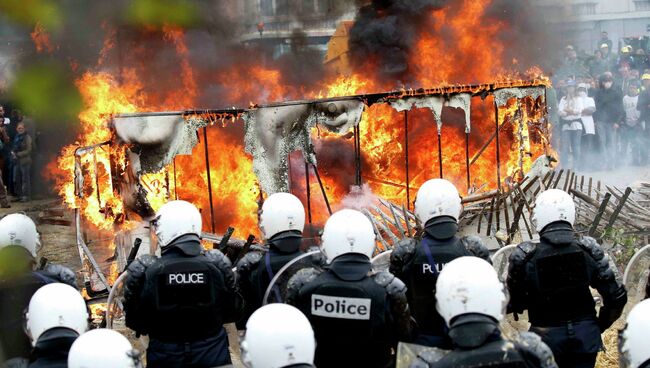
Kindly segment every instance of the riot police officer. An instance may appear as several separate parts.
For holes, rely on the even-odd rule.
[[[650,300],[644,300],[635,306],[628,315],[626,327],[619,332],[619,345],[618,343],[620,362],[620,366],[624,368],[646,368],[650,367],[650,349],[648,349],[648,340],[650,328]]]
[[[627,300],[626,290],[617,280],[604,251],[593,238],[577,236],[573,228],[575,217],[575,205],[570,195],[560,190],[551,189],[540,194],[536,200],[533,212],[533,221],[540,236],[539,243],[527,242],[520,244],[510,256],[507,283],[511,298],[508,311],[518,314],[527,309],[532,331],[540,335],[545,343],[552,349],[559,367],[593,367],[602,342],[600,336],[621,314]],[[596,289],[602,297],[603,306],[596,316],[594,299],[590,291],[590,286]]]
[[[42,269],[36,269],[37,261],[37,253],[41,246],[38,232],[34,223],[29,217],[23,214],[10,214],[0,220],[0,332],[0,366],[2,362],[8,367],[26,365],[31,352],[32,346],[23,328],[23,314],[35,292],[44,285],[51,283],[62,282],[76,288],[75,275],[73,271],[60,265],[48,264]]]
[[[428,367],[446,368],[459,367],[532,367],[557,368],[552,353],[536,334],[528,332],[522,333],[517,340],[511,341],[503,338],[499,329],[499,323],[503,320],[507,303],[505,287],[499,280],[494,268],[487,262],[476,257],[460,257],[448,263],[438,276],[436,288],[437,310],[444,320],[449,329],[449,335],[453,343],[454,349],[440,360],[434,361],[431,355],[426,353],[421,354],[412,366],[413,368]]]
[[[375,248],[375,235],[370,220],[357,210],[344,209],[332,215],[325,224],[322,239],[322,250],[329,264],[324,272],[315,268],[301,269],[288,283],[287,302],[295,306],[305,314],[313,326],[317,342],[315,363],[316,367],[382,367],[392,364],[391,349],[395,349],[397,341],[409,340],[411,332],[410,316],[403,283],[388,271],[372,274],[370,259]]]
[[[424,227],[421,239],[405,239],[397,244],[391,255],[390,262],[390,271],[406,283],[408,301],[418,326],[418,332],[415,342],[421,345],[450,348],[450,342],[446,334],[444,321],[435,310],[435,288],[437,277],[446,264],[456,258],[463,256],[478,256],[489,261],[489,252],[478,236],[457,237],[458,219],[462,211],[461,199],[457,190],[452,183],[443,179],[433,179],[424,183],[418,191],[415,203],[415,214]]]
[[[72,345],[69,352],[68,363],[68,368],[142,368],[140,360],[140,353],[132,348],[131,344],[126,337],[115,331],[107,329],[94,329],[80,336]]]
[[[241,343],[242,360],[248,368],[280,368],[284,367],[301,368],[313,367],[315,348],[316,344],[313,330],[307,318],[295,307],[285,304],[274,303],[263,306],[253,313],[247,322],[245,338]]]
[[[245,325],[249,315],[262,306],[265,292],[275,274],[288,262],[303,253],[301,249],[303,228],[305,223],[305,213],[303,205],[297,197],[288,193],[275,193],[268,197],[263,204],[260,216],[260,229],[269,248],[267,252],[248,252],[237,264],[237,270],[240,289],[245,300],[245,316],[238,322],[238,326],[241,330]]]
[[[141,256],[129,266],[125,287],[124,308],[127,326],[140,334],[149,335],[150,340],[147,352],[148,367],[210,367],[229,364],[228,338],[222,324],[236,321],[241,315],[241,301],[230,260],[217,250],[204,251],[200,242],[202,223],[201,216],[196,206],[184,201],[171,201],[162,206],[151,223],[154,239],[161,250],[161,258],[150,255]]]
[[[26,331],[34,348],[30,360],[29,368],[67,368],[68,353],[72,344],[78,336],[88,330],[89,315],[85,301],[79,292],[71,286],[59,283],[42,286],[31,298],[26,315]]]

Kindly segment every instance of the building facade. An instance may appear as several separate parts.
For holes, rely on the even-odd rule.
[[[341,1],[329,0],[244,0],[243,12],[244,30],[240,38],[241,42],[251,45],[256,44],[263,46],[272,53],[273,58],[277,58],[290,51],[298,35],[305,46],[321,51],[324,56],[327,49],[327,44],[339,25],[340,21],[353,19],[356,9],[349,5],[341,5]]]
[[[617,51],[626,44],[625,38],[631,37],[642,38],[650,35],[650,0],[537,0],[536,3],[545,19],[558,25],[558,36],[567,44],[572,44],[582,50],[591,53],[600,46],[601,32],[606,31],[613,43],[613,48]]]

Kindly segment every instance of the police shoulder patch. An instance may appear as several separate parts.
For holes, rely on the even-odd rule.
[[[344,297],[313,294],[311,296],[311,314],[317,316],[340,319],[363,320],[370,320],[371,299],[365,298]]]

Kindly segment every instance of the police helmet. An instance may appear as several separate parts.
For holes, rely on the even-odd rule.
[[[260,218],[260,229],[265,239],[269,239],[277,234],[285,231],[294,230],[302,232],[305,222],[305,210],[300,200],[295,196],[289,193],[275,193],[268,197],[263,203]]]
[[[9,246],[19,246],[25,248],[33,258],[36,258],[38,250],[39,250],[41,245],[39,235],[36,229],[36,226],[32,219],[23,214],[16,213],[14,214],[9,214],[0,220],[0,249]]]
[[[648,333],[650,330],[650,299],[647,299],[637,304],[628,314],[626,327],[619,333],[619,353],[621,367],[637,368],[650,361],[650,350],[647,343]]]
[[[327,221],[324,228],[322,238],[322,251],[326,256],[328,262],[343,254],[352,253],[359,253],[371,258],[375,247],[375,235],[372,224],[368,218],[360,212],[352,209],[343,209],[333,214]]]
[[[151,222],[159,246],[163,248],[167,246],[173,241],[182,235],[191,234],[201,235],[202,225],[202,220],[200,212],[193,204],[186,201],[178,200],[167,202],[162,206],[157,213],[155,218]]]
[[[137,368],[141,367],[138,351],[133,349],[127,338],[114,330],[104,329],[97,329],[89,331],[77,338],[70,348],[68,356],[68,368]]]
[[[548,189],[540,194],[536,199],[532,219],[536,227],[536,231],[539,232],[543,230],[548,224],[559,221],[569,222],[573,226],[575,219],[575,205],[573,200],[569,194],[559,189]]]
[[[301,364],[313,364],[316,343],[314,333],[309,321],[298,309],[290,305],[276,303],[263,306],[252,314],[246,325],[247,330],[241,345],[243,363],[250,368],[276,368]]]
[[[89,316],[84,299],[78,291],[69,285],[61,283],[53,283],[44,286],[37,290],[31,298],[26,315],[26,332],[30,339],[33,346],[35,346],[40,336],[45,332],[53,328],[66,328],[74,331],[80,335],[87,331],[88,327],[88,320]]]
[[[449,327],[454,318],[466,314],[479,314],[491,317],[498,323],[504,318],[504,313],[507,302],[504,286],[499,280],[496,272],[492,266],[484,260],[477,257],[466,256],[455,259],[447,264],[440,273],[436,283],[436,308]]]
[[[455,186],[449,181],[442,179],[431,179],[424,183],[417,192],[415,203],[415,214],[424,226],[430,219],[442,216],[448,216],[454,218],[457,222],[462,210],[461,198]]]

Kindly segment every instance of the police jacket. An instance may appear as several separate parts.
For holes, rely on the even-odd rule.
[[[67,364],[68,354],[71,346],[79,335],[75,331],[65,328],[54,328],[43,333],[39,338],[31,354],[29,368],[67,368]]]
[[[388,272],[372,274],[370,261],[365,255],[349,253],[336,257],[325,271],[309,268],[300,270],[288,283],[287,303],[294,305],[305,314],[313,326],[317,344],[316,348],[315,365],[319,367],[383,367],[392,364],[391,349],[396,348],[397,341],[409,341],[411,337],[410,313],[405,293],[406,289],[401,281]]]
[[[526,242],[519,245],[510,257],[507,284],[510,295],[509,312],[520,313],[527,308],[530,323],[534,326],[547,327],[559,326],[571,321],[577,321],[596,318],[595,303],[589,288],[594,287],[601,296],[604,304],[597,317],[601,332],[608,328],[621,314],[627,300],[627,294],[623,285],[618,281],[605,253],[593,238],[578,236],[568,222],[558,221],[548,225],[541,231],[539,243]]]
[[[424,230],[422,238],[418,241],[414,239],[405,239],[397,244],[391,255],[390,262],[390,272],[392,273],[406,284],[408,301],[415,319],[418,325],[418,333],[433,336],[446,336],[444,319],[436,311],[435,286],[439,274],[446,264],[459,257],[466,256],[477,256],[491,263],[488,250],[477,236],[471,236],[460,238],[456,237],[457,223],[453,218],[445,216],[430,220]]]
[[[49,264],[42,270],[32,271],[34,259],[24,248],[16,246],[11,246],[0,249],[0,350],[4,355],[4,359],[19,357],[28,358],[32,349],[29,339],[23,330],[24,312],[27,309],[32,296],[40,287],[50,283],[61,282],[77,288],[75,275],[73,271],[60,265]]]
[[[410,368],[438,367],[443,368],[451,368],[460,367],[467,368],[490,367],[552,368],[557,368],[552,352],[547,345],[543,343],[539,336],[528,332],[521,333],[516,340],[506,340],[502,336],[497,322],[489,317],[476,314],[462,315],[452,324],[449,333],[454,345],[454,350],[438,360],[437,356],[426,351],[420,354]]]
[[[221,333],[223,323],[235,322],[241,315],[242,303],[230,261],[218,250],[204,251],[197,236],[189,233],[177,239],[164,249],[160,258],[150,255],[141,256],[128,267],[129,274],[125,283],[124,308],[127,326],[140,334],[146,334],[159,341],[173,343],[182,343],[203,340]]]
[[[297,231],[288,231],[277,234],[268,241],[269,250],[265,252],[252,252],[248,253],[238,262],[236,267],[237,277],[240,289],[245,301],[245,308],[244,317],[237,324],[238,328],[243,329],[248,319],[253,312],[262,306],[263,302],[263,298],[272,278],[276,275],[281,268],[289,262],[303,253],[301,249],[302,239],[301,233]]]

